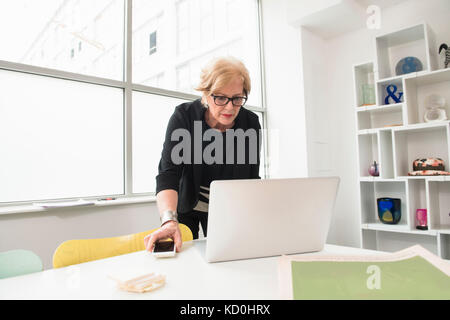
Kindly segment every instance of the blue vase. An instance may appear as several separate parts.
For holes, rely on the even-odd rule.
[[[418,72],[423,70],[423,66],[421,62],[418,58],[414,57],[405,57],[398,62],[396,66],[396,75],[402,75],[414,72]]]
[[[377,201],[378,212],[378,216],[381,222],[385,224],[397,224],[401,219],[401,200],[394,198],[378,198]]]

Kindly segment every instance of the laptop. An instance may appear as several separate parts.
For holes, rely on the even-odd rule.
[[[321,251],[324,246],[329,229],[340,180],[337,176],[324,178],[304,178],[282,179],[212,181],[210,188],[209,211],[205,258],[209,262],[225,261]]]

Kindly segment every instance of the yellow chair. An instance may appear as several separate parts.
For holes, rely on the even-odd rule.
[[[62,243],[55,251],[53,257],[53,267],[58,268],[106,258],[138,251],[141,251],[145,249],[144,242],[144,237],[159,229],[157,228],[152,230],[129,235],[109,238],[76,240],[69,240]],[[179,224],[183,242],[192,241],[193,237],[191,230],[185,224]]]

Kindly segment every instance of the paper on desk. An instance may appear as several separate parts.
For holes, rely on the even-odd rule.
[[[142,293],[152,291],[164,285],[166,280],[166,276],[161,274],[157,274],[152,272],[144,271],[125,270],[123,271],[109,274],[108,277],[116,282],[119,289],[131,292]]]
[[[34,203],[33,204],[34,206],[38,206],[44,208],[53,208],[72,207],[92,205],[93,205],[97,202],[91,201],[87,201],[80,199],[77,201],[55,202]]]
[[[398,252],[379,255],[305,255],[292,257],[286,256],[279,257],[279,266],[280,294],[283,299],[335,299],[339,300],[350,299],[356,300],[373,299],[450,299],[450,264],[420,246],[414,246]]]

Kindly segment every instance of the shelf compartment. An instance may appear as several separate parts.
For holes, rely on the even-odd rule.
[[[402,233],[377,231],[377,249],[381,251],[394,252],[405,249],[414,245],[418,244],[433,253],[437,255],[439,254],[438,249],[437,236],[433,234]]]
[[[378,149],[378,133],[373,133],[371,134],[358,135],[359,159],[359,176],[364,177],[373,178],[369,173],[369,168],[375,161],[380,164]]]
[[[427,181],[427,192],[429,197],[428,206],[428,217],[429,221],[430,229],[443,230],[450,230],[450,182],[431,181]]]
[[[355,102],[358,107],[370,105],[376,105],[376,88],[375,83],[374,64],[373,62],[361,63],[363,64],[354,65],[354,80],[356,96],[355,97]],[[366,91],[368,94],[363,93]]]
[[[446,233],[441,233],[440,232],[438,241],[439,241],[438,247],[439,249],[439,256],[443,259],[450,260],[450,234]]]
[[[380,159],[380,177],[383,179],[390,179],[394,178],[394,166],[393,153],[392,130],[380,130],[378,134],[378,140],[380,141],[379,145]]]
[[[358,130],[382,129],[390,127],[404,126],[403,115],[403,104],[396,104],[394,105],[385,106],[377,107],[364,107],[364,109],[357,110],[358,124]]]
[[[450,115],[450,69],[445,69],[432,72],[428,74],[405,79],[405,85],[406,91],[405,100],[407,104],[407,124],[425,123],[424,116],[427,109],[426,102],[427,97],[433,94],[436,94],[443,97],[446,101],[446,105],[444,108],[448,118]]]
[[[409,219],[411,225],[411,229],[416,231],[418,233],[423,233],[428,231],[426,230],[421,230],[416,228],[417,224],[416,217],[416,213],[417,209],[426,209],[428,213],[427,196],[426,179],[407,179],[408,195]],[[427,226],[429,223],[427,220]]]
[[[389,252],[395,252],[418,244],[437,255],[444,253],[445,246],[438,245],[437,237],[438,233],[419,233],[405,229],[403,230],[398,228],[394,230],[380,228],[378,225],[369,225],[367,226],[362,226],[362,244],[363,248],[368,249]]]
[[[382,229],[397,230],[410,230],[408,222],[409,218],[408,216],[406,190],[406,181],[395,181],[391,182],[383,181],[370,182],[365,181],[360,182],[361,194],[361,211],[362,215],[361,222],[362,226],[378,226]],[[395,225],[390,225],[381,223],[378,217],[377,200],[379,198],[386,198],[384,197],[397,198],[401,199],[401,210],[402,216],[400,222]]]
[[[448,169],[449,164],[448,133],[449,127],[447,121],[438,125],[422,126],[393,129],[394,155],[394,169],[396,177],[408,177],[408,173],[414,170],[412,165],[414,160],[433,157],[443,159]]]
[[[405,101],[404,88],[404,84],[403,77],[395,77],[387,80],[377,81],[377,104],[381,106],[387,106],[395,104],[402,103]],[[389,97],[389,92],[393,92],[393,94],[398,98],[400,98],[400,102],[397,102],[390,98],[386,102],[386,98]],[[391,88],[388,93],[387,88],[392,85],[397,88]]]
[[[378,71],[378,79],[383,79],[397,76],[395,69],[398,62],[403,58],[411,56],[418,58],[421,62],[423,66],[422,72],[431,71],[435,64],[435,60],[431,61],[430,47],[430,40],[432,40],[430,29],[425,23],[422,23],[380,36],[376,37],[375,41],[377,65],[376,71]]]
[[[408,226],[404,225],[388,225],[380,223],[374,223],[372,224],[364,224],[360,227],[364,230],[369,230],[385,232],[390,232],[408,234],[426,235],[431,236],[437,236],[438,232],[434,230],[423,230],[425,231],[417,230],[411,230]]]

